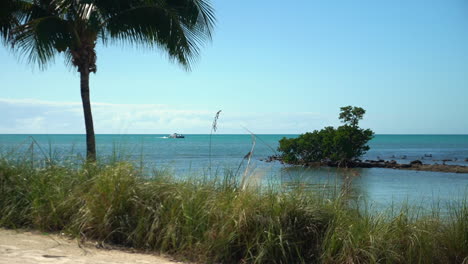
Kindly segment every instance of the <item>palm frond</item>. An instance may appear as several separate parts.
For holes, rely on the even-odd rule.
[[[11,33],[11,40],[12,48],[20,54],[27,58],[28,62],[39,65],[39,67],[43,68],[52,60],[58,52],[66,51],[72,44],[73,39],[67,22],[55,16],[49,16],[40,18],[15,28]]]
[[[198,32],[203,32],[210,40],[212,33],[216,20],[213,8],[207,0],[170,0],[166,2],[169,7],[176,10],[181,22],[187,27],[190,28],[196,27]]]
[[[111,38],[118,41],[150,47],[159,46],[167,51],[170,57],[178,60],[182,65],[187,66],[190,64],[190,58],[193,54],[198,52],[196,45],[191,37],[186,35],[184,29],[176,17],[166,9],[158,6],[141,6],[143,7],[132,8],[113,17],[107,21],[106,28]]]
[[[206,0],[168,0],[164,1],[150,0],[142,0],[128,1],[118,0],[120,7],[129,7],[132,2],[135,6],[120,11],[113,7],[108,9],[101,6],[100,10],[104,12],[103,17],[108,16],[105,26],[111,38],[118,41],[151,47],[156,46],[160,47],[166,50],[170,58],[176,60],[187,69],[190,69],[191,64],[198,55],[200,47],[208,40],[211,40],[211,35],[215,20],[213,10]],[[100,0],[98,4],[108,3],[110,0]]]
[[[5,41],[8,39],[9,33],[13,27],[14,28],[18,23],[18,22],[14,17],[12,13],[14,12],[14,6],[13,1],[9,1],[5,0],[6,1],[0,1],[0,33],[3,40]]]
[[[22,0],[0,0],[0,36],[5,43],[8,41],[11,30],[16,27],[19,26],[24,17],[24,10],[31,5],[29,3]]]
[[[27,57],[29,61],[43,66],[53,59],[56,54],[63,51],[68,52],[72,49],[80,48],[81,43],[94,44],[99,37],[106,44],[109,40],[139,45],[152,48],[157,47],[164,49],[168,54],[170,58],[177,61],[188,70],[197,57],[201,46],[211,39],[215,21],[214,11],[208,0],[0,0],[0,34],[5,43],[9,43],[20,55]]]

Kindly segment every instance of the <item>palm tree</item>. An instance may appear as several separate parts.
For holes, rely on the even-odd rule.
[[[95,139],[89,92],[89,79],[90,73],[96,73],[96,45],[99,39],[104,45],[112,43],[127,43],[149,47],[158,47],[164,49],[171,59],[181,64],[185,69],[189,70],[194,58],[199,54],[199,48],[205,41],[210,40],[215,21],[214,12],[208,0],[0,0],[0,35],[6,45],[14,52],[27,57],[29,63],[36,64],[43,70],[53,60],[56,55],[63,53],[67,63],[75,67],[80,74],[80,84],[86,131],[87,153],[87,160],[94,161],[96,157]]]

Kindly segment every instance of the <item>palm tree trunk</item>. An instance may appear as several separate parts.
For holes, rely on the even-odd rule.
[[[80,77],[81,95],[85,121],[86,133],[87,158],[87,162],[88,161],[94,162],[96,159],[96,155],[95,136],[93,124],[92,114],[90,101],[89,84],[89,78],[90,72],[88,67],[83,67],[80,71]]]

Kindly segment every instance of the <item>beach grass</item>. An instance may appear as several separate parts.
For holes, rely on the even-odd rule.
[[[332,195],[298,185],[284,187],[258,186],[243,188],[233,173],[226,172],[218,177],[175,177],[169,173],[156,173],[152,175],[142,175],[142,170],[130,163],[120,161],[92,164],[62,164],[47,162],[33,164],[26,159],[8,159],[4,157],[0,161],[0,226],[7,228],[30,228],[50,232],[59,231],[83,239],[95,240],[101,245],[121,245],[149,251],[170,254],[180,259],[206,263],[468,263],[468,205],[466,199],[446,206],[433,208],[429,214],[409,205],[377,212],[370,210],[366,205],[355,206],[352,195],[345,189]]]

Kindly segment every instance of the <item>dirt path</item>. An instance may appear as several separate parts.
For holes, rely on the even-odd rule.
[[[98,249],[90,245],[79,245],[78,240],[72,240],[62,236],[56,235],[42,234],[38,232],[19,231],[0,229],[0,264],[20,264],[67,263],[112,264],[129,263],[146,264],[144,263],[159,264],[172,264],[181,262],[172,261],[163,257],[147,254],[132,253],[118,250],[112,250]]]

